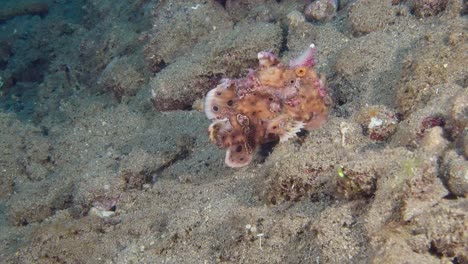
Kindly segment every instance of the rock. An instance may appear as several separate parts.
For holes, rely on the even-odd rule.
[[[213,78],[215,83],[217,76],[222,76],[222,71],[220,70],[214,72],[204,67],[209,63],[205,60],[199,60],[192,58],[181,58],[167,67],[154,78],[151,79],[150,84],[152,95],[152,101],[155,108],[163,111],[189,108],[196,99],[202,97],[205,91],[210,88]]]
[[[234,76],[245,75],[245,69],[256,65],[257,61],[257,54],[259,51],[272,49],[274,51],[278,51],[281,45],[282,33],[280,26],[267,23],[258,23],[255,25],[240,25],[229,31],[224,31],[218,34],[213,34],[205,41],[201,41],[192,49],[192,56],[182,56],[162,70],[156,77],[152,78],[149,85],[151,89],[153,102],[156,109],[160,110],[164,110],[186,109],[190,108],[195,100],[202,97],[207,91],[216,86],[223,76]]]
[[[230,19],[235,23],[242,21],[261,22],[273,22],[281,20],[289,13],[293,10],[302,10],[305,4],[304,1],[280,1],[258,0],[227,0],[219,1],[216,2],[225,2],[225,9],[229,15]]]
[[[336,15],[337,7],[337,1],[335,0],[317,0],[307,5],[304,11],[304,14],[307,19],[313,21],[329,21],[333,19]]]
[[[11,1],[6,4],[2,3],[3,6],[0,10],[0,21],[8,20],[17,16],[24,15],[43,15],[48,13],[49,7],[47,1],[41,0],[31,0],[29,1]]]
[[[411,248],[400,238],[401,234],[387,234],[387,235],[382,244],[377,246],[375,252],[379,252],[374,255],[369,263],[390,263],[388,264],[404,263],[409,260],[414,261],[414,263],[439,264],[440,260],[434,256],[427,254],[419,254]]]
[[[236,22],[238,22],[244,19],[250,15],[252,11],[253,11],[257,8],[266,8],[267,1],[263,0],[226,0],[225,3],[225,8],[226,10],[229,14],[232,20]]]
[[[28,176],[29,179],[33,181],[40,181],[46,178],[46,177],[49,173],[49,171],[46,167],[39,163],[34,161],[30,161],[25,164],[23,164],[25,167],[25,171]]]
[[[361,108],[363,103],[367,104],[394,105],[394,87],[397,85],[400,74],[400,66],[396,67],[396,65],[400,64],[398,56],[399,51],[395,46],[391,44],[396,39],[383,32],[376,32],[361,37],[352,39],[345,47],[338,52],[335,62],[333,66],[334,70],[333,74],[335,77],[330,79],[330,87],[333,87],[335,98],[334,99],[339,105],[356,103],[356,107]],[[405,46],[409,44],[407,39],[401,38],[397,40],[401,45]]]
[[[295,10],[291,12],[287,15],[288,23],[289,25],[296,26],[304,23],[305,22],[305,18],[303,14],[296,10]]]
[[[316,25],[307,22],[304,16],[301,12],[295,10],[287,14],[287,45],[288,51],[283,54],[286,59],[291,59],[295,56],[297,52],[302,52],[305,46],[309,45],[312,43],[316,44],[316,36],[317,32]]]
[[[444,172],[442,177],[446,184],[449,190],[454,194],[458,196],[466,197],[468,193],[468,161],[458,154],[453,150],[446,152],[443,160],[443,164]]]
[[[7,65],[10,58],[12,54],[12,43],[8,41],[4,40],[2,41],[0,41],[0,68],[3,68]],[[2,81],[0,78],[0,90],[2,87]]]
[[[343,121],[339,124],[339,128],[341,136],[341,145],[344,147],[351,149],[355,149],[361,147],[359,146],[363,146],[368,139],[363,135],[362,130],[362,126],[355,122],[349,122]]]
[[[439,169],[438,160],[423,150],[417,152],[416,156],[408,162],[404,169],[409,177],[407,179],[404,190],[404,194],[402,198],[401,216],[404,221],[408,221],[414,217],[423,213],[428,209],[439,203],[448,192],[438,177],[437,177]]]
[[[50,206],[43,204],[33,204],[35,205],[29,208],[21,209],[21,207],[12,208],[9,210],[8,217],[11,224],[18,226],[25,226],[31,223],[40,222],[49,217],[53,214],[52,208]]]
[[[122,57],[118,57],[112,60],[106,67],[101,74],[97,82],[103,89],[109,91],[120,101],[123,96],[132,96],[136,94],[141,87],[145,80],[144,76],[138,71],[137,63],[131,57],[126,56]]]
[[[96,216],[100,218],[107,218],[112,216],[116,213],[113,211],[108,211],[104,210],[94,207],[92,207],[89,212],[90,215],[92,215]]]
[[[392,20],[393,16],[393,12],[391,4],[391,1],[381,0],[358,0],[352,4],[349,13],[349,22],[353,31],[358,35],[365,34],[372,32],[377,31],[383,28]]]
[[[448,0],[409,0],[408,4],[411,10],[416,16],[421,17],[425,17],[432,16],[436,15],[442,11],[445,10],[446,6],[447,6]]]
[[[192,48],[202,39],[206,38],[210,33],[218,31],[224,31],[232,29],[233,25],[230,17],[221,5],[215,1],[206,1],[202,4],[189,3],[185,1],[171,1],[167,2],[162,2],[160,7],[156,9],[153,14],[153,18],[151,22],[154,26],[149,34],[150,41],[145,47],[145,53],[150,69],[154,69],[159,70],[162,65],[172,63],[180,56],[192,53]]]
[[[451,46],[441,40],[450,36],[450,32],[436,38],[434,43],[429,42],[420,47],[407,57],[404,61],[401,76],[397,88],[396,94],[399,111],[406,117],[411,112],[418,108],[422,108],[425,105],[433,98],[437,98],[446,92],[448,86],[452,84],[458,84],[458,80],[463,80],[466,75],[466,65],[467,55],[465,51],[467,46],[462,44]],[[463,86],[463,82],[459,85]]]
[[[410,247],[413,251],[418,253],[422,253],[429,250],[430,248],[430,242],[424,234],[418,234],[416,235],[411,237],[406,241]]]
[[[437,126],[427,130],[424,134],[424,135],[420,143],[422,148],[429,153],[433,153],[437,155],[441,155],[445,150],[448,146],[449,142],[443,136],[443,132],[444,134],[443,128],[439,126]]]
[[[39,186],[35,183],[25,183],[18,188],[17,192],[13,194],[6,204],[6,215],[9,221],[12,225],[21,226],[43,221],[47,218],[53,215],[56,211],[67,208],[69,205],[71,193],[71,185],[63,179],[57,179],[55,183],[42,181]]]
[[[357,118],[358,122],[363,129],[364,134],[368,135],[372,140],[379,141],[383,141],[387,140],[390,136],[394,134],[396,130],[398,122],[396,115],[393,111],[388,110],[385,106],[381,105],[376,105],[367,107],[361,110]]]
[[[411,191],[413,192],[409,198],[404,199],[404,204],[402,212],[402,217],[404,221],[408,221],[414,217],[425,212],[425,211],[438,203],[442,198],[448,194],[442,183],[439,179],[435,179],[433,183],[426,186],[421,186],[417,187]]]
[[[458,134],[462,134],[464,130],[468,127],[468,95],[465,93],[460,93],[454,100],[452,109],[451,110],[451,119],[453,120],[456,131]]]
[[[421,234],[417,237],[425,244],[430,245],[430,252],[434,252],[438,256],[448,258],[446,263],[450,263],[454,260],[460,261],[457,263],[466,263],[466,241],[468,241],[468,236],[466,232],[467,218],[467,211],[466,209],[468,205],[466,199],[462,199],[450,200],[444,199],[437,205],[427,209],[425,212],[417,216],[408,223],[412,234]],[[422,239],[421,235],[425,237],[427,239]],[[440,259],[436,262],[440,264]]]
[[[452,123],[450,115],[451,110],[453,107],[453,103],[457,97],[464,93],[463,88],[457,85],[451,84],[444,84],[433,87],[436,90],[443,90],[444,92],[437,95],[426,103],[425,106],[420,108],[416,111],[410,112],[408,116],[398,124],[397,132],[391,137],[391,146],[418,146],[420,141],[424,136],[424,134],[434,127],[439,126],[444,127],[444,129],[448,130]]]

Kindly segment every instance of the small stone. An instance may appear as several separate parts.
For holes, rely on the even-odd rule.
[[[468,95],[464,94],[462,95],[459,94],[455,99],[453,105],[452,111],[451,112],[451,116],[452,118],[459,127],[467,127],[468,125]]]
[[[448,43],[453,46],[455,46],[459,44],[459,43],[463,41],[465,35],[463,33],[457,32],[453,32],[455,33],[451,33],[448,38]]]
[[[337,8],[337,4],[336,1],[332,0],[317,0],[307,5],[304,11],[304,14],[307,19],[313,21],[329,21],[333,19],[336,15]]]
[[[305,18],[303,14],[296,10],[291,12],[287,15],[287,19],[289,20],[289,24],[295,26],[299,25],[305,22]]]
[[[421,147],[426,151],[430,153],[433,153],[440,156],[447,147],[449,142],[443,137],[443,132],[444,134],[442,127],[438,126],[436,126],[425,131],[423,139],[421,141]]]
[[[89,212],[90,215],[93,215],[102,218],[107,218],[112,216],[116,213],[113,211],[107,211],[99,209],[95,207],[92,207]]]
[[[364,134],[369,135],[370,139],[377,141],[384,141],[386,140],[395,133],[398,121],[396,114],[388,109],[382,105],[372,105],[374,106],[369,106],[362,109],[357,116],[357,121],[363,129]]]
[[[192,109],[199,112],[203,112],[204,108],[204,99],[200,98],[196,100],[195,100],[192,105]]]
[[[384,28],[391,21],[393,17],[393,10],[391,5],[391,1],[379,0],[357,0],[350,6],[349,15],[348,14],[350,25],[354,33],[358,35],[361,35],[380,30]]]
[[[436,178],[431,182],[426,183],[424,187],[418,186],[417,183],[420,179],[413,180],[412,186],[412,190],[413,195],[405,199],[403,203],[402,212],[402,219],[405,221],[409,221],[414,217],[423,213],[430,208],[437,204],[442,198],[448,194],[447,190],[444,186],[439,178]]]
[[[430,242],[427,237],[423,234],[419,234],[409,238],[407,241],[408,244],[414,252],[420,253],[425,252],[430,249]]]
[[[446,153],[443,162],[443,166],[445,170],[443,177],[449,190],[454,194],[462,197],[466,197],[468,193],[468,161],[461,156],[456,153],[455,151],[451,150]]]
[[[437,15],[441,11],[445,10],[446,6],[447,6],[448,0],[410,0],[409,3],[411,10],[416,16],[421,17],[425,17]]]
[[[145,79],[143,75],[140,72],[138,68],[135,68],[136,63],[132,62],[133,58],[124,56],[115,58],[106,66],[100,75],[97,81],[98,86],[105,91],[109,91],[113,94],[116,99],[120,100],[124,96],[134,96],[139,90],[141,86]]]

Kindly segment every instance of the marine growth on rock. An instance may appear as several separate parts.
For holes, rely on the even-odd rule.
[[[249,164],[252,160],[256,149],[259,145],[276,140],[284,142],[293,137],[302,129],[309,130],[319,127],[327,121],[328,107],[330,100],[326,92],[326,83],[324,78],[313,70],[315,63],[315,47],[313,43],[301,56],[290,61],[288,65],[281,63],[277,57],[270,52],[258,52],[259,67],[255,70],[250,69],[246,77],[238,79],[222,79],[220,84],[206,94],[204,110],[207,117],[214,122],[208,128],[210,141],[226,151],[225,163],[230,167],[241,167]]]

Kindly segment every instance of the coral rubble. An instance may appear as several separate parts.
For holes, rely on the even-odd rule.
[[[283,142],[293,137],[302,129],[309,130],[319,127],[327,121],[329,99],[327,95],[325,80],[312,69],[315,64],[315,47],[313,43],[301,56],[289,62],[289,66],[282,64],[275,55],[270,52],[258,52],[259,68],[255,70],[250,70],[246,77],[238,79],[223,79],[219,85],[207,93],[205,101],[205,115],[214,122],[209,126],[209,135],[211,142],[222,148],[227,148],[225,163],[230,167],[241,167],[250,163],[253,157],[255,149],[258,145],[278,139]]]

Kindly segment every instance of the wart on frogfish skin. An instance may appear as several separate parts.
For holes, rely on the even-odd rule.
[[[204,110],[207,117],[214,122],[208,128],[210,141],[226,151],[225,162],[227,166],[235,168],[248,165],[252,160],[257,146],[275,140],[284,142],[296,136],[301,129],[310,130],[320,127],[327,121],[328,108],[330,100],[326,91],[326,83],[323,77],[315,72],[313,68],[316,63],[315,56],[315,47],[312,43],[309,48],[300,56],[290,61],[288,65],[282,64],[274,53],[263,51],[258,53],[259,67],[255,70],[250,70],[246,77],[238,79],[223,79],[218,86],[207,93],[204,104]]]

